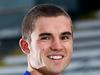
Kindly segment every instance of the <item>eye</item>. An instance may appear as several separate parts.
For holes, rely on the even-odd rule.
[[[61,40],[68,40],[69,38],[69,36],[63,36],[62,35]]]
[[[48,36],[43,36],[39,38],[41,39],[39,40],[50,40],[50,37]]]

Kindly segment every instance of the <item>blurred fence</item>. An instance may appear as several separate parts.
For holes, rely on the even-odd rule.
[[[77,29],[79,29],[79,31],[74,32],[74,51],[72,59],[72,62],[69,67],[64,73],[66,75],[99,75],[100,73],[100,21],[98,20],[87,20],[85,21],[79,21],[75,23]]]

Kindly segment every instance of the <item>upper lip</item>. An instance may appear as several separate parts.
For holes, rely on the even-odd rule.
[[[46,56],[63,56],[64,57],[65,56],[64,53],[51,53]]]

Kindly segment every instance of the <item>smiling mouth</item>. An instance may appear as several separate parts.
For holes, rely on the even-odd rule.
[[[50,56],[46,56],[50,59],[55,60],[59,60],[64,58],[64,56],[62,55],[48,55]]]

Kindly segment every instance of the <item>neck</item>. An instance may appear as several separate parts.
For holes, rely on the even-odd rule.
[[[31,75],[56,75],[61,75],[61,73],[57,73],[57,74],[56,73],[52,73],[46,70],[45,69],[45,68],[36,69],[34,68],[28,63],[28,66],[27,71],[29,71]]]
[[[30,72],[31,75],[62,75],[60,74],[56,74],[48,72],[44,70],[38,69],[38,70],[30,67],[29,69],[29,66],[27,70]]]
[[[43,69],[35,69],[30,66],[29,65],[27,70],[30,72],[31,75],[62,75],[59,73],[56,74],[49,72],[42,68]]]

